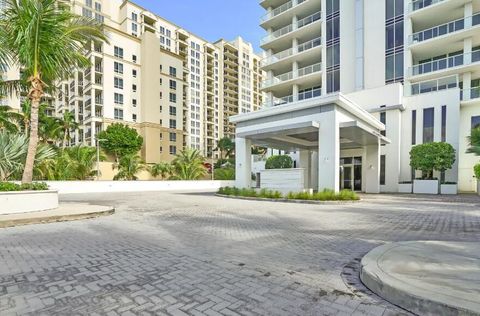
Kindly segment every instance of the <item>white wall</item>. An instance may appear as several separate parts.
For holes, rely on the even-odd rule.
[[[214,181],[201,180],[197,181],[47,181],[47,183],[52,190],[58,190],[60,194],[77,193],[96,193],[129,192],[162,191],[208,190],[209,191],[216,190],[221,187],[230,186],[234,186],[234,181]]]

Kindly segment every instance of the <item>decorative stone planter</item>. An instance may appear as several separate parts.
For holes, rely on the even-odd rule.
[[[41,211],[58,208],[58,191],[52,190],[46,191],[22,191],[4,192],[0,192],[0,215]]]
[[[439,192],[439,181],[437,180],[414,180],[413,185],[413,193],[418,194],[438,194]]]
[[[413,189],[413,184],[411,183],[399,183],[398,186],[398,192],[401,193],[412,193]]]
[[[440,194],[455,195],[458,193],[457,184],[441,184],[440,187]]]

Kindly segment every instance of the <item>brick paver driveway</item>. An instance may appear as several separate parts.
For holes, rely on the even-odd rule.
[[[210,194],[190,193],[128,193],[122,194],[73,195],[62,197],[67,201],[85,201],[118,207],[116,215],[90,220],[0,229],[0,315],[28,314],[35,315],[270,315],[394,315],[407,313],[369,293],[358,281],[358,260],[372,248],[389,241],[426,239],[480,241],[480,200],[474,196],[450,199],[384,195],[366,196],[362,202],[345,205],[313,205],[244,201],[216,197]]]

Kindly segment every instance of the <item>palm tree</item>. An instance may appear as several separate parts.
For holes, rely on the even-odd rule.
[[[39,123],[39,131],[38,129],[39,138],[42,142],[52,144],[57,143],[61,138],[62,140],[63,128],[61,122],[58,118],[53,117],[49,117],[45,115],[40,115]]]
[[[225,151],[225,157],[228,159],[232,154],[235,148],[235,144],[233,140],[227,137],[223,137],[218,141],[217,146],[215,150],[219,150],[220,152],[220,158],[223,159],[223,154]]]
[[[120,158],[119,162],[113,165],[113,170],[118,169],[118,173],[114,176],[113,180],[136,180],[138,179],[137,175],[138,173],[147,169],[147,167],[138,155],[130,154],[131,155],[126,155]]]
[[[28,98],[31,102],[30,134],[28,150],[22,178],[23,184],[32,182],[35,157],[38,144],[38,111],[42,97],[46,94],[44,90],[56,80],[67,78],[71,74],[72,68],[84,68],[90,65],[90,61],[82,54],[86,46],[93,41],[105,41],[106,39],[100,24],[93,19],[79,16],[71,12],[66,2],[62,0],[4,0],[6,6],[0,18],[0,62],[19,65],[28,78],[29,91]],[[13,82],[5,82],[1,85],[10,93],[14,90],[18,91],[18,81]],[[16,84],[17,88],[10,88]]]
[[[63,129],[63,138],[62,147],[65,148],[67,144],[71,139],[70,132],[74,130],[78,129],[79,125],[76,121],[75,119],[75,115],[71,112],[67,110],[63,113],[63,117],[60,121]]]
[[[477,126],[471,130],[471,134],[468,138],[469,144],[470,147],[467,149],[467,153],[473,153],[478,156],[480,156],[480,126]]]
[[[172,162],[173,168],[173,174],[172,179],[179,180],[197,180],[204,176],[208,172],[204,165],[204,157],[201,156],[199,151],[195,149],[188,148],[181,151]]]
[[[4,129],[5,130],[12,133],[18,132],[19,128],[19,122],[21,122],[22,116],[21,114],[13,111],[11,107],[5,106],[1,106],[0,104],[0,130]]]
[[[154,164],[154,165],[150,167],[150,174],[154,177],[162,176],[161,177],[162,179],[166,179],[172,172],[172,166],[170,163],[164,162],[159,162],[161,163]]]

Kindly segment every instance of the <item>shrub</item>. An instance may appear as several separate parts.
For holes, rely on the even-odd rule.
[[[479,163],[475,165],[474,168],[474,174],[477,179],[480,180],[480,163]]]
[[[292,168],[293,166],[293,161],[291,157],[287,155],[276,155],[268,158],[265,164],[265,168],[268,169],[285,169]]]
[[[440,171],[444,171],[448,169],[451,169],[455,161],[455,149],[450,144],[443,142],[432,142],[413,146],[410,152],[410,165],[416,170],[421,170],[423,174],[422,177],[425,179],[433,179],[433,170]]]
[[[235,168],[229,168],[231,167],[227,168],[214,169],[214,179],[217,180],[235,180]]]
[[[312,194],[308,192],[289,192],[287,195],[283,196],[281,192],[273,190],[269,190],[264,188],[257,192],[255,189],[247,188],[243,188],[241,189],[233,187],[223,187],[218,190],[218,194],[235,196],[250,197],[256,197],[272,199],[276,199],[305,200],[328,201],[333,201],[337,200],[342,201],[359,200],[358,196],[355,192],[348,190],[343,190],[337,193],[331,190],[326,190]]]
[[[43,182],[36,182],[32,183],[18,184],[10,182],[0,182],[0,192],[19,191],[37,191],[48,190],[49,188],[47,184]]]

